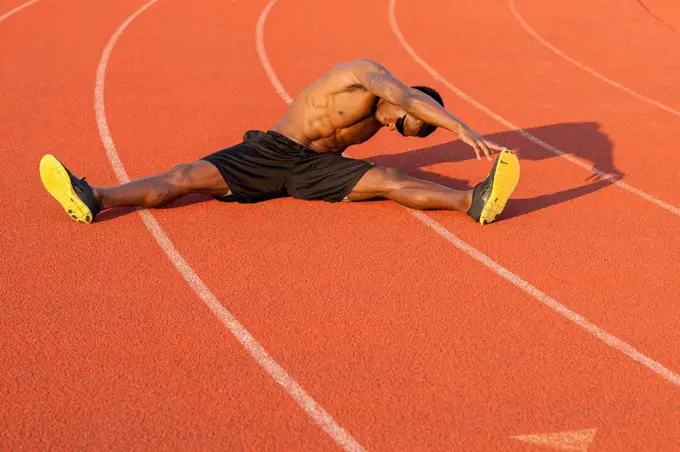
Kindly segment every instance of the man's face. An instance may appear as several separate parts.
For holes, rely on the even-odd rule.
[[[383,101],[378,109],[378,119],[382,124],[390,129],[399,133],[404,136],[418,136],[422,123],[420,120],[416,119],[401,108]]]
[[[395,128],[401,135],[406,136],[418,136],[420,129],[422,126],[422,122],[413,118],[408,113],[404,112],[404,114],[398,118],[395,124]]]

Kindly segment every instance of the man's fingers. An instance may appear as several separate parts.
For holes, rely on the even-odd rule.
[[[476,156],[478,160],[481,159],[481,154],[479,145],[474,141],[471,141],[470,145],[472,146],[475,152]]]
[[[502,151],[507,150],[507,148],[503,146],[497,144],[493,142],[487,140],[486,143],[489,148],[498,151]]]
[[[496,143],[492,141],[483,139],[482,137],[476,134],[472,133],[471,136],[466,137],[462,140],[472,146],[478,159],[481,159],[482,151],[489,161],[491,161],[492,150],[501,152],[509,149]]]
[[[480,140],[479,144],[483,151],[489,161],[491,160],[491,153],[485,141],[481,140]]]

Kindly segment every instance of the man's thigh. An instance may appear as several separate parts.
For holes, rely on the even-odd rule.
[[[396,168],[377,166],[368,170],[354,187],[347,197],[348,201],[359,201],[378,198],[387,198],[391,192],[400,188],[408,181],[409,177],[405,175],[402,171]]]
[[[267,135],[261,132],[251,140],[214,153],[203,158],[198,162],[203,162],[214,167],[215,171],[201,168],[201,173],[207,186],[211,186],[211,181],[218,181],[218,174],[222,179],[223,183],[228,186],[233,195],[231,200],[246,203],[252,203],[280,197],[287,196],[286,183],[292,168],[292,157],[283,150],[276,148],[277,143],[271,143]]]
[[[292,174],[288,182],[287,188],[290,195],[296,198],[308,200],[323,200],[329,202],[338,202],[346,198],[357,184],[359,180],[365,176],[366,172],[373,169],[374,165],[363,160],[348,158],[336,153],[323,153],[309,152],[307,155],[297,161]]]
[[[213,195],[225,195],[230,193],[230,188],[218,168],[213,164],[204,160],[200,160],[191,164],[185,165],[184,177],[190,191],[194,193],[203,193]]]

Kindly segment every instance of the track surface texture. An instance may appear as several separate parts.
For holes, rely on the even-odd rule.
[[[0,246],[0,365],[0,450],[236,450],[679,451],[680,447],[680,162],[676,155],[680,126],[680,4],[671,0],[343,0],[205,0],[30,1],[0,0],[0,141],[4,159]],[[251,205],[221,203],[193,195],[157,210],[113,209],[86,226],[73,222],[43,189],[38,172],[40,157],[50,152],[91,183],[104,186],[157,173],[237,143],[246,130],[270,128],[285,110],[287,101],[332,65],[362,57],[376,59],[407,83],[431,85],[441,93],[450,110],[488,138],[516,150],[522,165],[521,181],[499,222],[483,227],[454,212],[414,212],[387,201],[331,204],[282,199]],[[385,132],[345,153],[455,188],[468,188],[485,176],[491,166],[445,130],[424,139],[407,139]]]

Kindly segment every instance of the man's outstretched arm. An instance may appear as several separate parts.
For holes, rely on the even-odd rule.
[[[401,107],[409,114],[422,121],[458,134],[459,138],[464,142],[472,146],[479,159],[482,152],[490,159],[491,149],[500,151],[506,148],[484,139],[470,128],[466,124],[449,112],[433,99],[421,91],[410,88],[394,77],[381,64],[368,60],[362,60],[355,63],[355,75],[358,81],[366,90],[392,104]]]

